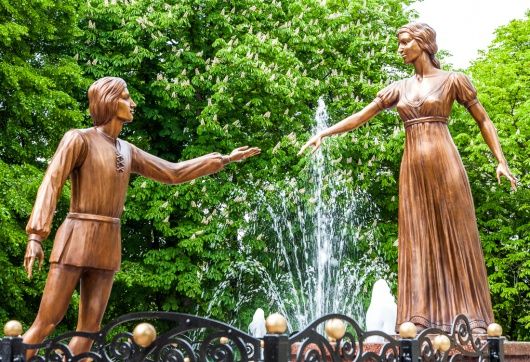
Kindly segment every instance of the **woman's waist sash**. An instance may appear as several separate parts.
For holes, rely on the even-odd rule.
[[[424,123],[439,122],[447,124],[448,123],[448,119],[447,117],[435,116],[430,116],[426,117],[421,117],[408,120],[404,121],[404,125],[406,129],[407,128],[413,125],[420,123]]]

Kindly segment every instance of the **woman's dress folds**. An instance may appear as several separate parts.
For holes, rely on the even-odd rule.
[[[461,159],[448,130],[447,121],[454,100],[468,108],[477,102],[475,89],[464,74],[443,72],[422,81],[433,86],[425,88],[425,93],[417,96],[418,83],[413,77],[392,84],[378,93],[375,102],[382,108],[396,107],[399,114],[405,125],[406,141],[400,172],[399,189],[399,210],[398,307],[397,325],[408,321],[427,327],[437,327],[449,331],[453,320],[459,314],[464,314],[471,322],[471,328],[486,328],[493,320],[493,315],[485,265],[478,233],[473,202],[467,177]]]

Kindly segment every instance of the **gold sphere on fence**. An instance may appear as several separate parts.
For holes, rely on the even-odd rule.
[[[150,346],[157,337],[156,328],[155,330],[154,326],[148,323],[140,323],[134,328],[133,333],[133,339],[136,344],[144,348]]]
[[[448,336],[441,334],[443,335],[438,335],[434,338],[433,343],[433,347],[437,350],[441,351],[442,352],[446,352],[450,349],[451,345],[451,342]]]
[[[190,358],[189,357],[185,357],[183,360],[183,362],[191,362]]]
[[[22,326],[20,322],[15,320],[9,320],[4,326],[4,335],[8,337],[17,337],[23,334],[23,330]]]
[[[325,332],[328,337],[328,339],[332,342],[342,339],[344,337],[346,330],[346,324],[340,319],[334,318],[327,321],[326,320],[325,327]]]
[[[417,329],[415,324],[411,322],[405,322],[400,325],[399,330],[399,334],[401,338],[406,339],[411,339],[415,338],[417,333]]]
[[[487,328],[487,335],[490,337],[498,337],[502,336],[503,331],[501,326],[499,324],[495,323],[491,323]]]
[[[287,322],[284,316],[278,313],[275,313],[268,316],[265,323],[268,335],[269,334],[282,334],[286,332],[287,328]]]
[[[220,338],[220,343],[224,345],[228,344],[229,343],[229,339],[228,338],[223,336],[223,337]]]
[[[432,344],[434,350],[439,350],[439,340],[435,338],[434,338],[431,340]]]

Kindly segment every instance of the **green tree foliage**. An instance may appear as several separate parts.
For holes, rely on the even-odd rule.
[[[257,191],[307,175],[309,158],[295,156],[300,146],[309,136],[318,97],[326,99],[332,124],[367,104],[386,83],[405,76],[404,66],[396,53],[395,30],[410,17],[403,9],[409,0],[318,1],[308,0],[244,0],[232,1],[210,0],[90,0],[82,5],[72,0],[53,2],[46,0],[20,3],[0,0],[0,266],[3,270],[0,285],[8,296],[0,306],[1,320],[15,317],[27,323],[35,316],[46,273],[37,273],[35,280],[28,282],[21,266],[26,243],[24,229],[43,172],[62,134],[69,128],[88,126],[86,90],[91,80],[108,75],[124,77],[138,106],[135,121],[124,129],[123,138],[159,156],[176,161],[216,151],[225,153],[244,144],[262,147],[262,156],[229,167],[219,174],[176,186],[161,185],[139,176],[132,181],[123,221],[123,270],[118,273],[106,319],[137,310],[170,310],[208,315],[246,325],[253,310],[237,310],[241,287],[252,290],[262,281],[256,273],[240,272],[234,265],[244,265],[250,256],[271,267],[276,258],[273,235],[247,235],[242,246],[237,234],[248,226],[245,216],[254,210]],[[529,18],[501,27],[491,48],[469,69],[482,101],[497,127],[509,164],[520,179],[519,191],[510,193],[506,184],[499,187],[494,178],[494,163],[473,121],[462,107],[455,107],[451,129],[469,174],[489,273],[496,317],[512,338],[529,339],[529,232],[528,151],[530,105],[528,100]],[[397,256],[397,183],[404,133],[395,112],[383,112],[367,126],[328,141],[337,168],[351,172],[352,189],[361,188],[371,195],[376,213],[372,236],[380,242],[378,250],[366,249],[375,257],[383,257],[395,272]],[[62,222],[68,203],[68,185],[61,198],[55,224]],[[254,307],[266,307],[270,301],[263,296],[253,299]],[[75,303],[64,329],[74,329]]]
[[[1,0],[0,5],[0,266],[2,272],[0,278],[0,287],[4,292],[3,301],[0,305],[0,320],[16,317],[24,321],[31,321],[38,305],[43,284],[44,274],[37,276],[35,281],[28,283],[22,264],[26,242],[24,227],[31,211],[32,204],[46,164],[63,132],[72,127],[78,127],[83,116],[75,96],[84,86],[81,70],[74,58],[68,55],[77,29],[76,0],[56,2],[48,0],[25,2]]]
[[[496,126],[506,158],[513,172],[519,180],[519,186],[517,192],[510,192],[508,182],[503,179],[503,185],[499,186],[495,177],[496,160],[492,156],[472,119],[459,113],[454,118],[456,119],[452,130],[457,144],[464,160],[472,186],[478,222],[487,265],[495,315],[507,335],[516,340],[530,340],[530,262],[528,257],[530,250],[530,186],[528,147],[530,140],[530,90],[528,86],[530,79],[530,16],[528,12],[525,19],[513,21],[497,30],[495,39],[490,46],[470,68],[470,73],[478,90],[479,98]]]
[[[228,285],[225,291],[214,297],[221,300],[220,306],[209,311],[208,301],[213,299],[215,287],[225,280],[230,266],[243,258],[237,240],[237,232],[245,223],[244,216],[252,207],[252,195],[268,181],[282,180],[303,170],[307,159],[295,156],[301,141],[307,138],[318,97],[325,96],[335,121],[366,104],[402,65],[396,54],[395,29],[407,21],[401,0],[352,2],[329,1],[324,4],[306,0],[284,1],[141,1],[111,2],[89,1],[85,16],[81,21],[83,39],[79,43],[79,59],[86,72],[94,79],[106,75],[122,76],[127,81],[132,95],[139,103],[135,122],[126,128],[125,137],[132,142],[162,157],[172,160],[186,159],[212,151],[226,152],[240,145],[256,145],[263,149],[262,155],[245,163],[229,166],[225,172],[181,186],[165,186],[140,178],[135,179],[130,190],[123,230],[124,259],[122,272],[118,274],[114,290],[122,297],[113,299],[111,307],[116,314],[131,310],[159,309],[209,313],[226,320],[232,319],[237,300],[236,285]],[[392,135],[395,115],[383,115],[369,131],[358,133],[356,137],[364,141],[346,149],[352,136],[343,139],[343,149],[356,159],[372,160],[384,141],[384,131]],[[396,157],[383,156],[381,161],[388,170],[375,177],[376,168],[360,167],[355,172],[366,172],[365,183],[375,189],[386,183],[381,195],[396,194],[397,190],[394,180]],[[263,250],[270,240],[248,240],[253,253],[265,256]],[[391,225],[389,240],[395,241],[395,227]],[[248,289],[261,280],[245,280]],[[366,182],[372,175],[376,183]]]

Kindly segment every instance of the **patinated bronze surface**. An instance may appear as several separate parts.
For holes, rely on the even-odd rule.
[[[119,269],[121,257],[120,218],[123,211],[130,174],[135,173],[164,183],[177,184],[220,171],[227,163],[241,160],[256,155],[261,151],[257,148],[240,147],[227,156],[215,153],[179,163],[171,163],[150,154],[119,138],[119,134],[124,124],[132,121],[136,105],[128,93],[125,82],[119,78],[106,77],[95,82],[89,89],[89,105],[95,127],[68,131],[60,143],[41,184],[31,216],[26,228],[29,236],[24,265],[31,279],[33,264],[37,259],[41,265],[44,257],[41,244],[49,234],[57,201],[65,181],[70,177],[72,193],[69,213],[57,232],[50,258],[51,265],[38,314],[34,323],[24,336],[24,343],[38,343],[50,334],[63,317],[69,304],[74,289],[80,281],[80,298],[78,331],[98,331],[111,290],[114,273]],[[75,355],[88,350],[91,344],[91,340],[75,337],[69,345]]]
[[[398,325],[410,320],[421,327],[438,327],[448,330],[454,317],[459,314],[467,315],[474,328],[486,328],[493,320],[493,316],[487,277],[468,179],[458,152],[452,140],[447,126],[452,104],[456,101],[466,107],[477,123],[485,141],[498,161],[497,178],[504,176],[510,180],[512,188],[516,188],[516,180],[510,172],[500,146],[495,128],[476,96],[476,91],[467,77],[459,73],[442,71],[435,55],[437,49],[434,31],[428,25],[421,23],[411,23],[398,30],[399,52],[405,62],[414,65],[415,71],[414,76],[394,83],[379,92],[375,100],[359,112],[314,136],[302,148],[300,153],[312,145],[316,150],[324,137],[354,129],[366,122],[384,109],[395,107],[404,123],[406,136],[405,148],[400,170],[399,191]]]

